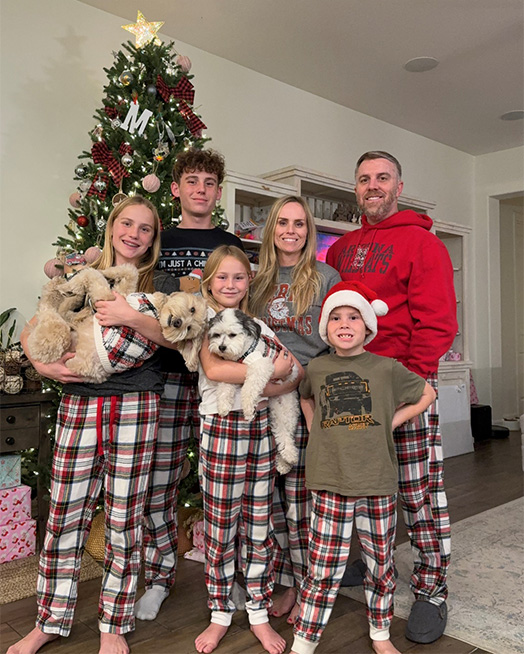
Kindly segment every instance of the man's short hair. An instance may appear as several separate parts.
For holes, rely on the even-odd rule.
[[[384,159],[388,160],[396,166],[399,181],[402,177],[402,170],[401,165],[397,159],[392,155],[387,152],[383,151],[370,151],[365,153],[358,159],[355,170],[355,178],[356,178],[358,169],[362,163],[367,160]]]
[[[184,151],[177,156],[173,169],[173,178],[176,183],[179,184],[183,173],[196,172],[194,171],[216,174],[219,187],[222,183],[225,175],[225,161],[223,156],[218,152],[210,149],[206,150],[200,150],[195,148],[191,148],[186,151]]]

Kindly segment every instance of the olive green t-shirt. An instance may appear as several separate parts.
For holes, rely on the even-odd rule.
[[[397,491],[398,479],[397,465],[392,430],[392,421],[395,410],[402,403],[416,403],[421,397],[426,381],[395,360],[365,352],[351,357],[340,357],[334,353],[318,357],[310,362],[300,386],[301,397],[315,399],[315,411],[306,452],[306,487],[311,490],[326,490],[348,496],[390,495]]]

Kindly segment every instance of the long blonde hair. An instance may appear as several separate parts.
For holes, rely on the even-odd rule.
[[[152,244],[144,254],[141,259],[138,266],[139,279],[137,291],[142,292],[154,292],[153,277],[160,253],[160,235],[161,229],[159,216],[155,206],[147,199],[139,195],[134,195],[119,203],[111,212],[108,218],[105,231],[104,244],[100,257],[91,265],[94,268],[103,270],[115,265],[115,254],[112,241],[113,228],[115,221],[124,210],[129,206],[138,205],[144,206],[150,210],[154,219],[154,232]]]
[[[275,232],[279,216],[282,209],[287,203],[298,203],[304,211],[307,225],[307,238],[298,263],[293,269],[290,293],[296,315],[302,315],[307,311],[321,291],[321,276],[317,269],[316,256],[316,228],[311,210],[305,200],[299,196],[286,196],[275,201],[271,208],[265,227],[259,255],[259,268],[251,287],[250,308],[254,316],[261,316],[265,314],[267,305],[274,292],[275,287],[278,281],[279,271],[278,251],[275,245]]]
[[[204,297],[211,308],[218,312],[222,310],[222,308],[211,294],[209,287],[211,281],[216,274],[223,260],[227,257],[232,257],[243,265],[249,278],[251,275],[251,270],[249,260],[245,253],[236,246],[225,245],[221,245],[210,254],[205,265],[201,287],[202,296]],[[243,312],[248,313],[248,302],[249,294],[247,291],[238,308]]]

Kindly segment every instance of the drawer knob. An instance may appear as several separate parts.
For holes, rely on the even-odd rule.
[[[11,446],[15,444],[15,439],[12,437],[10,436],[6,438],[5,441],[7,445]]]
[[[14,415],[8,415],[6,418],[6,422],[9,424],[15,424],[16,420],[16,416]]]

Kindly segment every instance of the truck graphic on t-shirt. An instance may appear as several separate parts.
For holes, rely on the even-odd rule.
[[[368,379],[363,379],[355,373],[351,372],[341,372],[326,376],[326,383],[320,387],[320,403],[322,418],[324,420],[343,414],[358,415],[371,414],[372,403]]]

